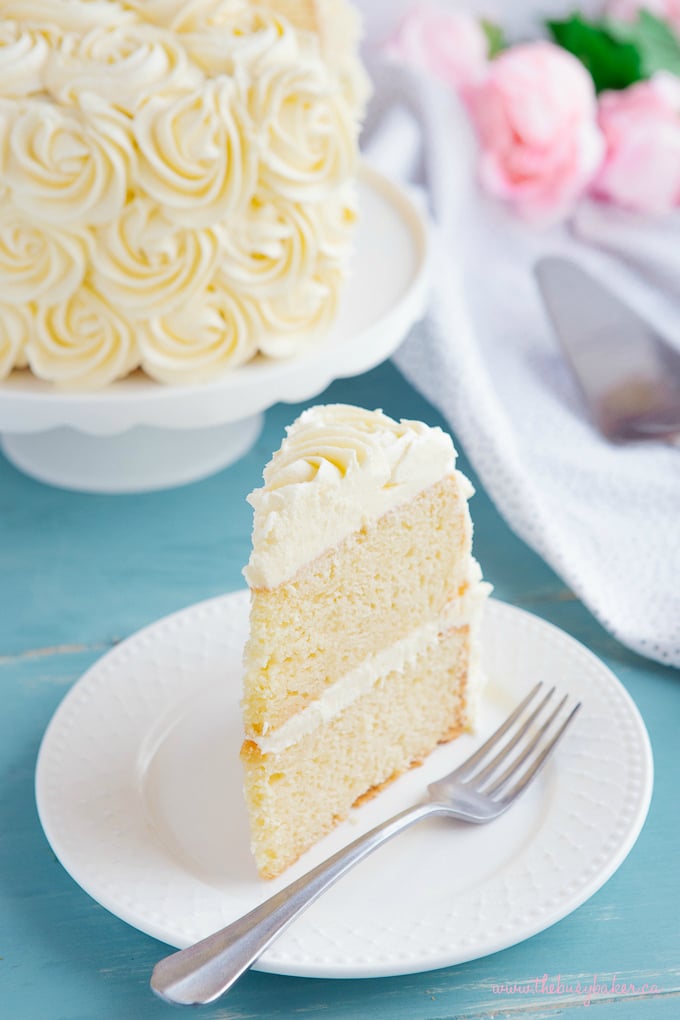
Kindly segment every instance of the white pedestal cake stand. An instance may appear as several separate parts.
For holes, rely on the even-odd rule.
[[[45,483],[90,492],[138,492],[184,484],[216,472],[242,456],[254,442],[261,428],[264,410],[279,401],[298,402],[318,395],[333,379],[361,374],[388,358],[424,311],[427,295],[427,244],[425,222],[406,195],[381,175],[364,166],[360,178],[360,223],[350,278],[336,322],[326,338],[301,358],[284,362],[258,358],[212,384],[174,387],[158,385],[139,372],[96,393],[72,393],[56,390],[25,371],[15,372],[0,385],[0,430],[3,453],[21,470]]]

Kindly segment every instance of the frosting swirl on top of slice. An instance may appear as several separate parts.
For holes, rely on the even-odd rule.
[[[287,437],[264,471],[264,485],[247,497],[254,508],[253,551],[244,575],[252,588],[271,588],[290,579],[305,565],[355,531],[444,478],[456,474],[461,482],[461,498],[468,498],[472,491],[470,484],[455,470],[456,452],[450,437],[439,428],[432,428],[420,422],[404,420],[398,422],[378,411],[368,411],[348,405],[327,405],[307,409],[287,431]]]

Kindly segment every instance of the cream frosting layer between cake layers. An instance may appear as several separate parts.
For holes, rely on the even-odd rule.
[[[437,644],[442,634],[452,629],[468,626],[472,633],[476,631],[484,601],[490,592],[491,586],[481,580],[481,571],[476,561],[471,559],[466,590],[462,596],[448,605],[440,616],[411,631],[400,640],[368,657],[357,667],[338,680],[313,702],[271,733],[251,738],[263,754],[278,754],[295,744],[305,736],[331,721],[368,691],[382,678],[393,672],[403,672],[421,653]],[[478,656],[471,652],[466,693],[468,723],[473,724],[477,705],[484,682],[484,676]],[[476,642],[471,632],[471,649],[475,648]]]
[[[306,410],[287,431],[287,440],[264,469],[264,486],[247,497],[254,509],[253,552],[243,573],[251,588],[273,588],[295,577],[299,570],[347,537],[447,476],[456,476],[462,496],[467,500],[474,491],[468,479],[455,469],[456,452],[450,437],[439,428],[408,420],[395,421],[378,410],[370,411],[347,405],[323,405]]]

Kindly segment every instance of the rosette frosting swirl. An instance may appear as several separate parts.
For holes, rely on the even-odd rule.
[[[112,106],[129,113],[133,112],[137,104],[145,95],[158,89],[198,88],[203,80],[200,70],[191,64],[184,49],[173,34],[152,26],[135,23],[98,27],[84,35],[71,35],[52,53],[45,72],[45,86],[62,103],[70,103],[82,93],[94,93],[105,98]]]
[[[306,410],[287,431],[287,440],[264,469],[264,485],[247,497],[254,509],[253,552],[244,574],[251,588],[270,588],[294,576],[299,569],[369,521],[376,519],[455,470],[456,453],[450,437],[438,428],[429,428],[421,422],[394,421],[380,412],[343,405],[325,405]],[[466,499],[470,484],[461,482],[461,491]],[[311,519],[317,524],[313,530],[307,526]]]
[[[46,0],[0,0],[0,17],[12,19],[38,28],[51,38],[56,39],[68,32],[85,32],[98,26],[129,23],[136,20],[136,15],[115,0]]]
[[[28,99],[16,104],[8,136],[5,178],[13,193],[14,201],[28,218],[69,226],[82,224],[97,225],[114,219],[124,207],[135,163],[132,139],[126,118],[105,103],[88,96],[79,107],[63,107],[47,101]]]
[[[14,20],[0,20],[0,96],[13,97],[25,96],[42,90],[44,86],[43,72],[49,53],[49,49],[46,39],[34,30]]]
[[[229,228],[221,231],[222,254],[220,261],[220,275],[228,283],[260,298],[275,296],[299,288],[311,277],[316,265],[321,241],[317,214],[304,205],[283,201],[270,194],[255,197],[248,208]]]
[[[300,53],[297,36],[290,23],[276,13],[258,5],[245,5],[222,0],[218,2],[187,5],[173,21],[173,25],[195,62],[208,73],[238,73],[245,70],[250,74],[257,74],[269,66],[292,65],[298,60]]]
[[[259,302],[259,311],[264,330],[260,343],[261,351],[272,358],[289,358],[301,352],[320,336],[327,332],[336,316],[341,289],[344,276],[341,269],[331,263],[320,262],[313,276],[295,290]]]
[[[262,132],[260,178],[264,184],[293,201],[312,201],[327,198],[328,191],[345,183],[355,173],[357,157],[356,125],[351,111],[339,89],[331,86],[321,63],[309,63],[302,66],[266,69],[253,81],[249,91],[249,109],[254,122]]]
[[[33,301],[51,304],[66,300],[82,283],[87,267],[92,238],[84,231],[78,232],[52,228],[47,224],[40,226],[26,220],[5,207],[0,212],[0,301],[19,304]]]
[[[197,226],[208,226],[248,202],[253,192],[256,178],[256,148],[247,136],[246,112],[234,81],[225,75],[207,81],[202,88],[187,92],[158,95],[141,104],[133,119],[133,130],[141,154],[139,180],[148,195],[166,207],[168,214],[178,221]]]
[[[66,302],[53,306],[42,306],[38,308],[34,330],[27,346],[28,361],[35,375],[65,388],[97,389],[126,375],[139,364],[139,353],[131,326],[127,320],[86,282]]]
[[[132,317],[163,314],[190,300],[207,285],[217,266],[218,246],[215,232],[209,229],[189,229],[169,220],[159,206],[145,198],[139,197],[128,204],[120,217],[100,231],[92,259],[95,281],[98,289],[114,306],[125,308]]]
[[[190,0],[189,4],[184,0],[127,0],[127,5],[147,21],[166,28],[174,28],[176,20],[188,5],[192,8],[210,6],[214,6],[215,0]],[[242,8],[247,4],[249,0],[227,0],[231,7]],[[217,0],[218,4],[222,0]]]
[[[218,284],[207,288],[188,303],[163,317],[155,317],[143,324],[139,332],[143,368],[152,377],[165,383],[193,383],[211,380],[251,359],[258,349],[258,322],[255,305],[249,299],[231,292]]]
[[[427,443],[437,464],[429,467],[434,476],[453,472],[455,455],[451,441],[440,429],[432,430],[421,422],[392,419],[379,410],[373,411],[350,405],[321,405],[302,415],[289,431],[286,446],[277,452],[264,470],[265,492],[272,492],[287,486],[310,482],[339,481],[366,470],[373,482],[385,489],[398,485],[403,477],[408,477],[408,471],[404,471],[404,459],[416,446]]]

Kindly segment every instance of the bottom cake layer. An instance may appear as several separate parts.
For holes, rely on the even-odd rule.
[[[466,696],[469,667],[469,626],[449,629],[437,643],[411,659],[403,671],[395,671],[379,678],[373,688],[342,711],[338,716],[278,753],[263,753],[254,741],[245,740],[241,752],[245,773],[245,791],[250,814],[253,851],[261,876],[268,879],[277,876],[318,840],[348,816],[351,807],[427,756],[438,743],[448,741],[469,727]]]

